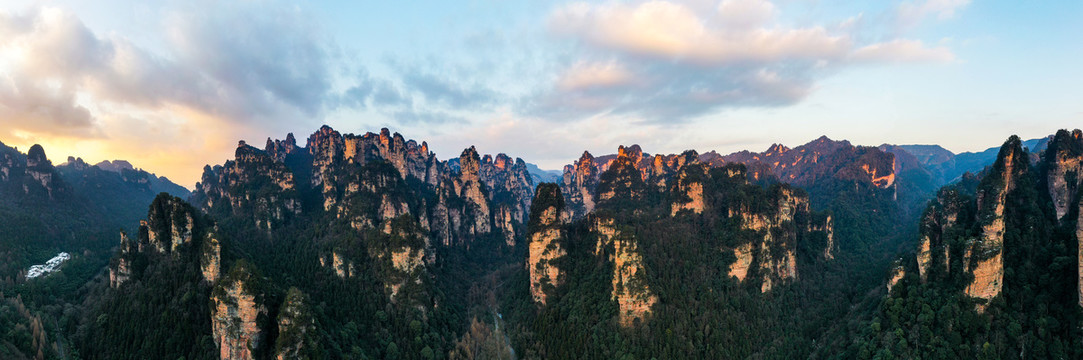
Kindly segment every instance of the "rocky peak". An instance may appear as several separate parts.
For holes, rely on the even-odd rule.
[[[789,148],[781,144],[775,143],[770,146],[764,153],[767,156],[780,155],[790,150]],[[827,139],[824,136],[823,139]]]
[[[296,144],[296,140],[293,133],[288,133],[285,140],[273,140],[270,138],[267,139],[264,151],[266,153],[277,161],[284,162],[287,156],[298,153],[302,150]]]
[[[595,204],[595,193],[599,178],[599,171],[594,158],[587,150],[580,157],[573,165],[565,166],[562,184],[562,191],[566,199],[567,208],[562,216],[568,219],[577,219],[594,210]]]
[[[1013,135],[1002,147],[989,175],[982,179],[977,194],[978,222],[980,229],[980,236],[968,248],[965,260],[972,271],[974,277],[966,289],[966,295],[988,301],[997,296],[1002,289],[1004,272],[1003,253],[1005,226],[1004,214],[1007,196],[1015,187],[1021,177],[1025,176],[1029,166],[1029,161],[1018,137]],[[978,310],[983,311],[985,305],[979,304]]]
[[[530,224],[530,242],[528,248],[528,255],[527,266],[530,276],[530,288],[534,301],[544,305],[547,297],[547,289],[561,285],[563,275],[559,268],[551,262],[558,258],[563,257],[566,253],[561,243],[563,235],[561,216],[564,206],[564,200],[560,189],[556,184],[544,183],[538,186],[531,209]]]
[[[464,150],[460,156],[460,170],[463,181],[479,181],[479,176],[478,178],[481,163],[479,155],[473,145],[471,147]]]
[[[71,156],[68,156],[67,160],[64,165],[71,166],[73,170],[79,171],[83,171],[87,170],[90,166],[80,156],[79,158]]]
[[[1083,131],[1077,129],[1070,133],[1066,130],[1059,130],[1050,142],[1044,154],[1042,163],[1045,174],[1044,179],[1047,186],[1047,190],[1051,197],[1058,221],[1066,216],[1083,179],[1083,138]]]
[[[153,249],[161,253],[176,252],[180,246],[191,244],[195,222],[195,209],[179,198],[163,194],[155,198],[150,207],[147,220],[141,224],[141,235],[143,232],[142,227],[146,228],[147,237],[146,242]]]
[[[34,144],[28,151],[26,159],[27,168],[44,167],[52,167],[52,163],[47,158],[42,146],[38,144]]]

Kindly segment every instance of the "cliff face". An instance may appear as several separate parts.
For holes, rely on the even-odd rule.
[[[618,321],[623,326],[632,326],[636,320],[642,320],[649,315],[651,308],[659,299],[652,292],[643,273],[643,260],[638,251],[638,245],[634,236],[617,228],[612,219],[604,218],[592,218],[592,231],[597,237],[597,243],[596,247],[601,253],[608,254],[608,260],[613,263],[612,286],[612,299],[618,304],[619,310]]]
[[[582,156],[572,165],[565,166],[564,170],[563,181],[561,185],[567,207],[562,217],[566,219],[577,219],[592,211],[595,205],[595,193],[600,172],[594,161],[594,157],[588,152],[584,152]]]
[[[938,282],[970,278],[962,290],[965,295],[982,300],[976,307],[979,312],[984,311],[991,300],[1001,294],[1005,285],[1005,269],[1012,266],[1011,261],[1023,261],[1031,250],[1025,239],[1036,237],[1049,242],[1048,235],[1040,235],[1039,228],[1033,225],[1015,229],[1015,243],[1007,244],[1005,234],[1025,217],[1032,221],[1046,221],[1043,216],[1033,213],[1039,200],[1032,190],[1042,190],[1030,172],[1030,157],[1014,135],[1002,147],[995,162],[980,179],[966,175],[956,184],[942,188],[921,217],[916,257],[917,270],[922,282]],[[1050,172],[1057,173],[1056,166],[1044,166]],[[1013,259],[1008,257],[1009,250],[1015,254]]]
[[[1005,226],[1004,213],[1008,194],[1013,191],[1019,178],[1027,175],[1029,163],[1018,138],[1013,137],[1002,148],[997,161],[992,168],[992,172],[984,178],[977,194],[978,222],[980,229],[980,235],[968,248],[965,260],[975,277],[967,287],[965,293],[972,297],[990,300],[1001,292],[1004,274],[1003,253]]]
[[[961,233],[965,230],[956,227],[961,218],[968,223],[972,220],[967,217],[973,217],[974,210],[968,206],[967,202],[971,200],[969,196],[962,194],[963,190],[956,187],[941,190],[922,216],[919,227],[920,231],[919,246],[916,257],[919,275],[922,281],[929,280],[930,272],[937,272],[941,274],[948,274],[951,270],[949,266],[951,262],[950,250],[948,245],[952,232]]]
[[[1047,190],[1053,203],[1056,219],[1060,223],[1070,226],[1074,220],[1075,244],[1078,250],[1076,255],[1077,261],[1077,278],[1078,304],[1083,308],[1083,199],[1080,186],[1083,182],[1083,131],[1077,129],[1073,131],[1061,130],[1054,135],[1042,157],[1043,179]],[[1073,211],[1077,212],[1074,217],[1069,216]]]
[[[527,222],[528,213],[534,192],[533,178],[528,170],[527,164],[521,159],[514,160],[502,153],[494,157],[487,155],[483,156],[479,169],[480,181],[485,185],[493,204],[493,225],[503,233],[507,245],[514,245],[517,235],[522,235],[522,225]]]
[[[268,152],[254,148],[241,141],[238,145],[234,159],[220,166],[205,167],[201,182],[196,184],[196,190],[193,194],[193,201],[209,213],[221,216],[249,216],[258,228],[270,231],[289,219],[301,213],[301,205],[293,172]],[[287,152],[287,150],[275,146],[271,142],[268,149],[280,154]]]
[[[800,195],[790,188],[781,186],[775,188],[773,206],[763,213],[754,211],[745,206],[729,209],[729,217],[741,218],[741,229],[756,233],[753,242],[741,245],[733,250],[737,260],[731,265],[729,274],[743,281],[747,275],[748,270],[753,262],[758,262],[761,279],[761,292],[770,291],[776,283],[797,278],[796,246],[798,231],[810,231],[808,223],[804,229],[799,228],[794,219],[799,215],[807,218],[809,211],[807,196]],[[831,228],[830,223],[820,224],[823,229]],[[830,246],[824,250],[825,256],[830,254]]]
[[[322,352],[320,348],[319,335],[317,331],[307,296],[299,289],[292,286],[287,292],[279,311],[277,320],[278,336],[275,342],[274,358],[278,360],[297,359],[317,359],[322,358]]]
[[[217,240],[206,240],[207,235],[198,227],[197,221],[200,217],[194,208],[179,198],[162,193],[151,203],[146,220],[140,221],[137,238],[133,242],[125,233],[121,232],[120,249],[110,268],[110,287],[117,288],[133,276],[132,261],[136,257],[160,254],[169,254],[175,258],[191,256],[188,253],[201,252],[205,249],[217,249]],[[213,272],[217,268],[218,254],[208,254],[203,267],[205,276],[210,277],[216,276]],[[207,244],[212,241],[215,245]]]
[[[1052,199],[1057,219],[1061,220],[1066,216],[1078,193],[1080,184],[1083,180],[1083,139],[1083,131],[1077,129],[1069,134],[1066,130],[1060,130],[1050,143],[1044,156],[1047,169],[1045,177],[1048,191]]]
[[[561,215],[564,205],[564,201],[559,188],[554,184],[542,184],[538,186],[531,210],[530,239],[527,264],[530,278],[530,288],[534,301],[544,305],[546,301],[546,289],[551,286],[555,287],[560,285],[562,281],[561,271],[553,261],[564,256],[566,252],[561,244],[563,235]]]
[[[211,309],[212,330],[213,338],[219,347],[220,359],[255,359],[258,351],[262,350],[265,335],[257,321],[267,315],[267,310],[261,299],[262,295],[257,284],[261,281],[245,261],[239,261],[214,289],[211,299],[213,305]]]

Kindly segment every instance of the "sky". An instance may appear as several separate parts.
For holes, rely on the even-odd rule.
[[[815,0],[521,1],[482,0],[381,2],[247,1],[6,1],[0,7],[0,141],[23,150],[40,143],[55,164],[75,155],[91,163],[121,158],[192,189],[206,164],[220,164],[231,158],[239,139],[261,147],[268,137],[280,139],[292,131],[301,143],[324,123],[344,133],[378,132],[383,126],[410,139],[427,142],[440,159],[452,158],[473,144],[482,153],[505,153],[553,170],[573,161],[585,150],[597,155],[613,153],[620,144],[639,144],[649,153],[762,151],[775,142],[795,147],[823,135],[861,145],[898,144],[939,144],[957,153],[998,146],[1013,133],[1027,140],[1083,125],[1083,20],[1083,2],[950,0],[872,1]]]

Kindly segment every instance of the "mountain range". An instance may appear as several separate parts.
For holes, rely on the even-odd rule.
[[[205,359],[369,358],[827,358],[1006,357],[1079,357],[1079,285],[1083,283],[1083,255],[1077,255],[1083,132],[1065,132],[1024,142],[1015,137],[984,152],[955,154],[935,145],[860,146],[823,137],[793,148],[776,143],[763,152],[650,154],[637,145],[620,146],[615,153],[595,157],[587,151],[557,174],[505,154],[484,155],[471,146],[443,161],[426,144],[383,129],[378,133],[343,134],[325,125],[310,135],[303,147],[292,134],[257,147],[240,140],[231,161],[206,167],[193,192],[119,160],[90,165],[75,157],[54,167],[37,145],[25,153],[0,145],[0,305],[0,326],[0,355],[15,358],[168,358]],[[26,280],[26,269],[63,251],[73,255],[56,273]]]

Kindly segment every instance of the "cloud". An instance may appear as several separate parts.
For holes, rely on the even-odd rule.
[[[498,98],[497,93],[479,84],[458,79],[453,79],[428,72],[418,68],[402,71],[401,78],[407,89],[419,92],[428,102],[460,109],[465,108],[492,105]]]
[[[862,62],[949,62],[955,59],[953,53],[947,47],[940,47],[930,48],[925,46],[922,42],[914,40],[899,39],[887,42],[873,44],[854,50],[851,56],[851,60]]]
[[[917,62],[945,62],[955,59],[949,48],[927,47],[921,41],[899,38],[871,42],[854,33],[853,18],[834,24],[791,27],[779,21],[779,9],[767,0],[724,0],[711,7],[702,2],[694,3],[655,0],[643,2],[573,3],[555,9],[549,16],[548,27],[559,38],[572,40],[580,60],[566,64],[551,88],[528,100],[526,115],[574,119],[600,114],[629,115],[648,122],[681,122],[727,107],[764,106],[785,106],[799,102],[811,93],[817,80],[851,65]],[[950,7],[933,4],[927,11],[951,12]]]
[[[114,33],[99,35],[87,28],[78,17],[65,9],[45,7],[32,8],[22,14],[0,13],[0,57],[11,59],[8,73],[20,76],[18,82],[2,101],[10,108],[20,99],[11,94],[26,94],[34,89],[55,89],[50,103],[38,102],[43,106],[54,106],[54,113],[82,117],[82,123],[93,123],[86,111],[66,111],[80,109],[73,99],[84,97],[100,109],[109,105],[159,109],[171,106],[182,106],[226,121],[253,124],[274,120],[306,118],[316,121],[327,111],[350,103],[341,101],[346,95],[335,91],[331,84],[337,74],[331,70],[341,62],[332,43],[321,37],[315,23],[292,7],[277,7],[263,2],[228,6],[207,12],[196,4],[188,8],[169,10],[162,24],[164,53],[154,53]]]
[[[11,136],[14,129],[18,130],[60,136],[80,138],[96,138],[102,136],[95,119],[88,109],[76,103],[75,94],[68,88],[53,86],[32,81],[20,76],[0,77],[0,130],[0,134]]]
[[[956,11],[966,7],[972,1],[968,0],[926,0],[923,2],[905,2],[899,5],[896,11],[898,26],[902,28],[909,28],[915,26],[923,21],[930,16],[935,16],[941,20],[949,19],[955,16]]]
[[[581,62],[576,64],[563,73],[557,83],[557,88],[564,91],[570,91],[594,88],[601,88],[633,84],[635,81],[634,76],[621,64],[614,61],[608,62],[591,62],[593,63]]]

